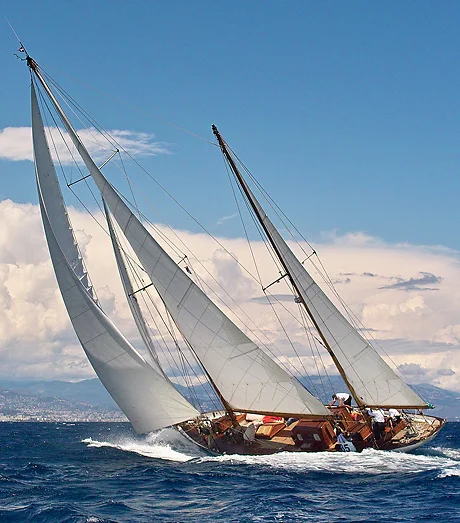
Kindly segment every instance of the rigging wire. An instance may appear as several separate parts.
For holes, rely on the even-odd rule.
[[[286,227],[286,225],[273,206],[270,201],[271,199],[267,199],[265,191],[261,187],[259,183],[255,179],[249,171],[229,147],[228,149],[231,153],[238,161],[245,171],[246,171],[250,178],[268,202],[270,206],[275,212],[281,220]],[[363,389],[367,391],[370,397],[374,397],[372,393],[368,388],[361,377],[358,377]],[[323,278],[333,289],[334,294],[338,296],[338,294],[332,283],[331,279],[328,276],[328,280],[323,277]],[[339,346],[338,340],[336,339],[334,334],[325,326],[329,332],[329,334],[334,341],[337,346]],[[343,356],[347,362],[351,365],[351,361],[347,354],[343,353]],[[345,309],[347,315],[351,316],[347,307],[343,307]],[[313,251],[314,255],[316,252],[311,246],[308,242],[307,243]],[[368,345],[372,347],[369,341],[363,337],[368,344]],[[339,300],[342,305],[343,306],[343,301],[339,296]],[[298,245],[300,244],[295,240],[291,232],[291,235]],[[350,326],[355,326],[353,320]],[[309,307],[314,307],[312,303],[310,303]],[[303,247],[301,246],[301,247],[303,251]]]
[[[81,81],[77,78],[73,77],[63,74],[63,76],[92,90],[105,96],[105,97],[136,111],[150,118],[165,124],[173,128],[191,136],[199,140],[212,145],[216,145],[215,143],[206,138],[179,125],[157,116],[152,114],[137,106],[133,104],[129,103],[110,94],[101,89],[94,86],[86,82]]]
[[[235,202],[245,235],[254,265],[256,269],[260,284],[270,306],[283,332],[304,372],[304,376],[309,378],[313,389],[317,393],[316,387],[311,379],[309,374],[300,356],[272,302],[268,298],[266,291],[263,287],[262,280],[259,269],[244,221],[238,199],[236,195],[234,181],[246,206],[247,210],[253,221],[275,265],[279,265],[279,262],[270,243],[264,231],[256,217],[254,212],[246,198],[244,198],[244,194],[241,187],[237,182],[235,174],[230,168],[229,164],[224,154],[222,153],[223,158]]]
[[[242,267],[254,280],[255,278],[249,272],[246,268],[239,263],[235,256],[230,253],[222,244],[199,223],[184,207],[153,178],[137,161],[130,153],[123,148],[123,146],[110,136],[110,134],[102,129],[102,127],[98,124],[85,113],[86,116],[89,122],[95,126],[106,138],[113,145],[124,151],[127,156],[131,158],[161,189],[193,219],[204,230],[232,257],[233,257],[240,267]],[[155,229],[158,232],[165,238],[164,234],[159,229],[149,222]],[[270,348],[269,348],[262,342],[263,345],[268,349],[272,356],[277,357]],[[67,95],[63,89],[59,89],[63,92],[60,94],[65,93],[67,99],[72,100],[70,96]],[[181,239],[177,235],[176,231],[172,231],[174,235],[178,238],[181,243],[183,243]],[[119,195],[129,204],[130,202],[121,194]],[[215,278],[211,274],[211,276],[218,285],[222,288]],[[289,368],[286,367],[286,370],[291,374],[292,374]],[[276,264],[276,259],[272,254],[272,258]],[[167,238],[169,246],[171,244],[169,238]],[[218,295],[219,301],[222,301],[221,297]],[[260,343],[261,341],[259,337],[257,337]],[[225,291],[227,295],[231,298],[227,292]],[[241,307],[238,304],[238,306],[241,311]],[[133,180],[130,181],[135,185]],[[206,268],[199,262],[202,267]],[[256,221],[256,226],[259,226]],[[74,104],[77,106],[79,104]],[[170,231],[172,229],[169,227]],[[232,299],[233,303],[235,301]],[[76,112],[72,110],[72,112]],[[81,119],[78,120],[82,121]]]
[[[309,260],[326,285],[332,292],[340,304],[352,327],[359,331],[359,335],[375,350],[375,346],[379,348],[380,352],[384,354],[391,363],[394,371],[401,376],[405,375],[388,353],[369,331],[364,334],[365,329],[361,321],[343,299],[337,290],[334,284],[317,253],[310,243],[305,239],[299,231],[284,213],[234,152],[229,148],[227,143],[228,148],[263,196],[282,223],[288,231],[293,239],[307,257],[302,263]],[[297,232],[304,242],[309,246],[312,251],[310,255],[306,253],[302,245],[293,235],[290,228],[286,224],[286,220],[296,233]],[[360,377],[359,379],[364,389],[371,396],[371,392],[368,387]],[[310,257],[315,256],[317,264]],[[346,354],[347,363],[351,363]],[[417,392],[417,387],[413,386],[413,387]],[[422,396],[418,391],[418,396]]]
[[[158,306],[147,288],[145,288],[145,283],[136,271],[134,266],[130,263],[131,271],[135,279],[140,281],[140,286],[144,286],[144,292],[140,293],[144,306],[150,317],[153,321],[157,331],[163,343],[165,350],[161,352],[166,358],[168,365],[171,369],[175,368],[178,374],[182,377],[189,392],[190,396],[194,397],[195,405],[199,405],[200,402],[189,378],[190,371],[201,385],[203,381],[195,370],[193,365],[189,360],[187,356],[183,351],[180,345],[166,310],[166,317],[168,317],[168,324],[159,309]],[[160,318],[170,337],[179,355],[180,363],[178,363],[157,321],[156,317]],[[216,398],[211,397],[206,389],[206,393],[211,401],[216,406]],[[157,314],[155,315],[150,308],[147,298],[154,308]],[[196,364],[200,367],[200,364],[192,352]]]
[[[51,134],[52,140],[60,166],[62,173],[70,190],[82,205],[89,213],[92,217],[101,227],[108,235],[106,230],[89,210],[81,199],[73,190],[69,185],[70,185],[67,179],[54,139]],[[73,161],[83,176],[83,174],[80,169],[78,163],[73,155],[72,151],[69,147],[65,138],[55,119],[52,111],[51,111],[49,106],[44,99],[40,90],[39,89],[40,96],[48,111],[44,114],[50,114],[61,137]],[[182,363],[186,360],[185,356],[181,350],[176,339],[176,344],[179,350]],[[89,186],[87,186],[93,198],[102,211],[100,204],[95,197]],[[183,370],[181,374],[187,378],[188,373]],[[188,389],[193,393],[193,388],[189,383]],[[196,398],[195,404],[199,404],[198,398]],[[132,258],[127,257],[130,261],[132,265]],[[189,364],[190,368],[193,369],[192,365]],[[209,394],[208,390],[207,394]]]
[[[313,263],[312,263],[314,267],[318,270],[318,272],[323,278],[328,286],[330,287],[344,309],[347,315],[351,321],[351,324],[356,327],[356,320],[359,321],[353,314],[351,310],[346,305],[344,301],[342,300],[334,286],[332,281],[325,270],[316,252],[305,238],[299,233],[302,238],[305,242],[312,250],[312,254],[311,254],[306,257],[310,258],[313,253],[318,260],[321,270]],[[204,230],[208,232],[187,210],[167,191],[141,166],[129,152],[123,149],[125,153],[129,157],[161,188],[178,206],[182,209]],[[291,225],[296,232],[298,232],[295,227],[279,208],[274,201],[270,198],[274,205],[275,206],[271,205],[272,208],[276,207],[285,218]],[[258,186],[262,194],[267,194],[260,185],[245,167],[245,170],[251,178]],[[105,137],[107,135],[110,136],[107,132],[102,129],[102,127],[99,129]],[[214,236],[210,234],[210,235],[218,244],[222,246],[218,240]],[[274,209],[278,217],[284,222],[279,213]],[[305,254],[307,254],[303,248],[302,245],[297,242],[300,247]],[[243,266],[243,268],[252,278],[257,279],[252,276]],[[237,158],[241,165],[243,165],[236,155],[233,155]],[[114,139],[112,143],[118,143]],[[258,273],[259,280],[260,282],[260,276]],[[223,249],[228,253],[227,249]],[[235,261],[241,266],[237,260]],[[137,209],[137,202],[135,206]],[[290,231],[289,227],[286,228]],[[290,233],[292,237],[292,233],[290,232]],[[124,165],[123,168],[124,171]]]

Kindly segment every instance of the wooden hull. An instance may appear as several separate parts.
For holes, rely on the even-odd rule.
[[[390,451],[409,452],[430,441],[436,436],[445,423],[444,419],[430,416],[407,414],[396,423],[387,422],[383,430],[376,431],[369,420],[356,411],[345,408],[331,409],[331,419],[318,420],[298,419],[286,420],[260,416],[258,420],[254,421],[256,417],[243,414],[237,415],[237,425],[233,427],[231,419],[221,413],[208,413],[199,418],[182,423],[176,427],[187,437],[201,447],[216,454],[265,455],[283,452],[318,452],[361,451],[367,448]],[[341,432],[350,444],[341,445],[336,438]],[[377,440],[376,434],[381,435]]]

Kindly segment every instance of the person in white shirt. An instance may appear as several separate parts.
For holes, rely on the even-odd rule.
[[[388,412],[389,416],[389,418],[392,428],[393,428],[401,421],[402,417],[401,412],[394,408],[390,408]]]
[[[384,433],[385,425],[385,417],[383,411],[380,409],[376,409],[374,410],[368,409],[368,413],[373,419],[373,428],[375,439],[377,440],[381,439]]]
[[[346,393],[336,393],[332,395],[332,400],[333,400],[329,406],[333,406],[336,402],[338,402],[338,406],[342,406],[346,405],[347,406],[351,406],[351,404],[352,398],[350,394]]]

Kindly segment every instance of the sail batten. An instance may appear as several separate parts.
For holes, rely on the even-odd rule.
[[[213,382],[232,409],[277,412],[294,412],[300,415],[316,414],[329,417],[329,411],[295,379],[284,370],[246,336],[204,293],[178,266],[150,234],[117,193],[98,168],[77,135],[56,99],[44,81],[39,72],[35,72],[54,105],[67,131],[107,205],[148,275],[181,333],[193,349],[199,360],[211,377]]]
[[[351,325],[322,290],[294,254],[271,221],[236,166],[217,129],[213,127],[222,149],[268,237],[308,313],[324,341],[335,363],[349,387],[358,404],[362,406],[372,406],[390,407],[397,405],[401,408],[426,408],[427,404],[402,380],[378,354],[369,342],[362,337],[355,327]]]
[[[90,290],[82,280],[85,275],[73,235],[73,230],[69,221],[47,143],[42,121],[33,84],[32,85],[32,124],[36,175],[41,213],[46,237],[54,270],[65,305],[77,336],[91,364],[105,387],[128,418],[137,432],[144,433],[182,422],[197,416],[199,412],[158,372],[146,362],[117,329],[100,308]]]

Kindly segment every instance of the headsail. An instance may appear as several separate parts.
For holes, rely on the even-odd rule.
[[[249,201],[253,207],[267,235],[307,310],[335,361],[341,368],[344,379],[348,382],[358,404],[368,406],[397,406],[401,408],[426,408],[427,404],[403,381],[378,354],[372,346],[346,319],[316,283],[294,254],[268,217],[236,166],[222,138],[215,127],[214,132],[218,138],[220,145]]]
[[[54,269],[64,302],[76,333],[89,360],[105,387],[129,419],[136,431],[143,433],[175,424],[197,416],[199,412],[160,374],[149,365],[116,328],[97,304],[85,280],[77,250],[47,143],[42,121],[33,84],[32,85],[32,123],[36,174],[41,212],[46,236]]]
[[[118,243],[110,214],[104,201],[103,203],[115,257],[118,269],[127,300],[134,320],[143,341],[148,350],[153,362],[153,364],[157,371],[166,376],[160,364],[158,355],[155,349],[154,344],[139,306],[137,299],[134,295],[134,290]]]
[[[180,268],[153,238],[116,192],[97,167],[72,127],[62,109],[32,61],[31,66],[53,103],[65,127],[116,221],[139,259],[176,324],[211,377],[213,382],[232,409],[241,411],[328,416],[328,410],[297,381],[278,365],[244,334],[200,289]]]
[[[43,124],[39,109],[34,85],[32,84],[31,89],[32,125],[33,131],[32,135],[35,164],[40,166],[40,186],[45,200],[46,208],[51,220],[51,225],[57,241],[65,257],[81,283],[93,299],[95,298],[92,288],[88,280],[88,276],[83,263],[69,220],[62,194],[56,178],[53,164],[51,158],[46,137],[43,131]]]

